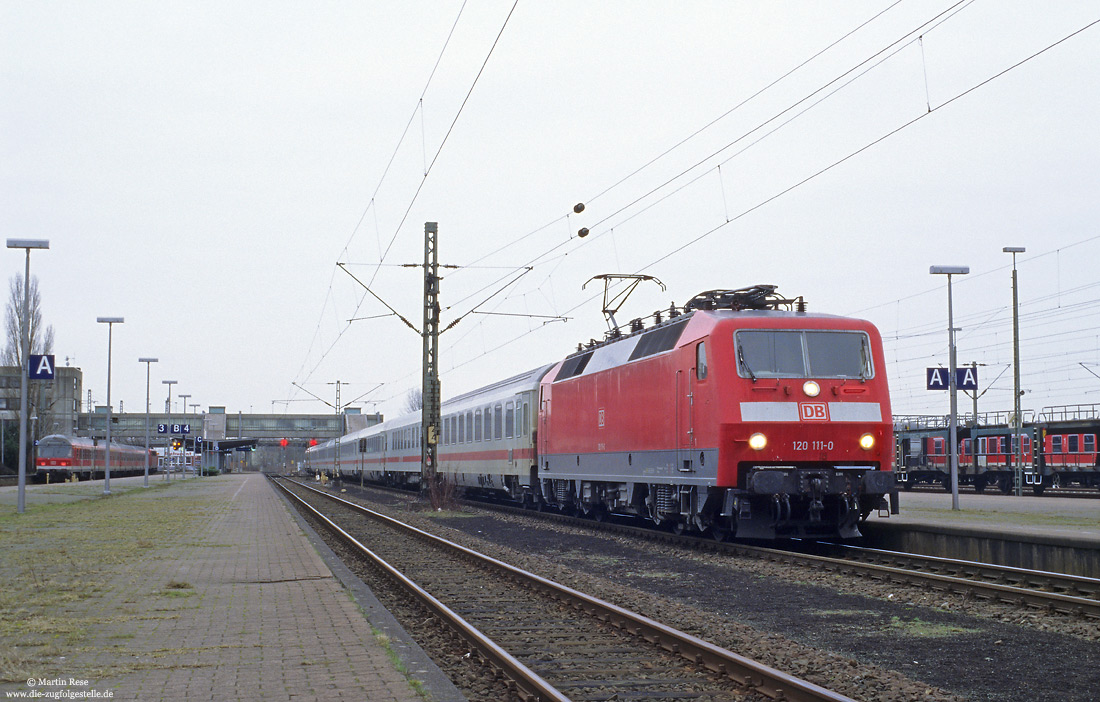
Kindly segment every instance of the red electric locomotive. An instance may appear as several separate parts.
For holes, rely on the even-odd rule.
[[[874,326],[863,320],[806,313],[801,299],[782,299],[771,285],[731,291],[711,291],[697,296],[678,314],[651,327],[579,350],[546,373],[540,385],[537,464],[540,499],[552,505],[600,516],[607,513],[640,515],[678,530],[707,531],[718,538],[859,537],[858,521],[877,508],[897,510],[891,413],[881,340]]]

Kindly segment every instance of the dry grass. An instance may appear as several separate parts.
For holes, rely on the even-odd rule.
[[[0,579],[6,585],[0,589],[0,681],[17,682],[55,669],[63,656],[67,660],[94,647],[97,633],[119,638],[116,628],[131,620],[164,617],[164,611],[127,612],[102,606],[102,595],[118,586],[111,581],[131,579],[134,565],[145,559],[161,557],[162,546],[179,541],[203,511],[203,503],[186,489],[164,484],[133,493],[69,503],[39,504],[21,515],[10,512],[0,514],[0,540],[4,545],[5,558],[0,559]],[[188,583],[168,583],[167,591],[192,593]],[[131,583],[127,587],[142,588],[141,583]]]

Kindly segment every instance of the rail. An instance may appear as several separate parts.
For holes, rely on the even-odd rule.
[[[747,687],[771,699],[795,702],[853,702],[850,698],[747,658],[644,616],[482,554],[311,486],[292,481],[296,485],[359,512],[447,549],[458,552],[478,563],[501,571],[533,588],[660,647]],[[479,648],[484,646],[498,652],[498,647],[475,631],[468,632]],[[501,667],[511,664],[512,657],[500,650]],[[525,678],[518,683],[526,689],[534,684],[525,673],[518,673]],[[439,602],[425,591],[420,597],[426,602]],[[365,553],[371,552],[359,543],[355,548]],[[448,610],[448,621],[458,616]],[[562,694],[551,688],[544,694]],[[344,539],[353,538],[340,529]],[[535,699],[567,699],[548,697]],[[440,603],[432,607],[446,607]],[[325,517],[326,524],[333,524]]]

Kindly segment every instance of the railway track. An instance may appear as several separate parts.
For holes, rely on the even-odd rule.
[[[1100,620],[1100,579],[914,554],[878,550],[833,543],[799,542],[790,549],[721,542],[613,522],[601,522],[553,513],[539,513],[511,506],[481,502],[470,502],[480,507],[536,518],[549,519],[592,529],[606,530],[684,547],[718,551],[788,565],[794,565],[833,572],[855,574],[887,582],[906,583],[961,595]]]
[[[846,563],[859,563],[870,567],[872,575],[887,578],[899,569],[905,578],[921,578],[936,588],[1008,603],[1048,609],[1066,614],[1081,615],[1100,620],[1100,579],[953,559],[861,547],[846,544],[822,543],[816,547],[833,554]]]
[[[847,697],[743,657],[661,623],[483,555],[323,491],[290,481],[275,481],[294,502],[342,538],[453,628],[479,657],[507,676],[513,697],[524,700],[720,700],[752,698],[815,702],[851,701]],[[317,505],[335,514],[326,516]]]

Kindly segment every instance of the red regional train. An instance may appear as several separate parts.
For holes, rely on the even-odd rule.
[[[1005,494],[1011,493],[1015,485],[1015,455],[1019,448],[1023,486],[1030,487],[1035,495],[1041,495],[1049,487],[1100,488],[1100,455],[1097,438],[1100,433],[1100,420],[1095,409],[1089,416],[1072,419],[1041,418],[1024,424],[1021,435],[1006,426],[992,425],[960,428],[958,460],[959,484],[972,485],[979,494],[989,487],[995,487]],[[921,483],[940,484],[950,491],[946,417],[908,418],[896,428],[897,450],[897,480],[906,490]]]
[[[53,434],[42,438],[37,445],[37,480],[49,482],[61,482],[73,476],[83,479],[103,478],[106,458],[106,446],[89,438]],[[111,469],[113,477],[142,474],[145,467],[146,452],[144,448],[111,442]],[[148,453],[151,473],[156,471],[158,457],[151,449]]]
[[[646,329],[636,320],[631,331],[582,348],[560,361],[443,402],[438,471],[467,492],[489,492],[530,506],[595,516],[630,515],[679,531],[707,532],[717,538],[858,537],[858,523],[876,509],[897,511],[891,413],[881,339],[868,321],[805,312],[802,300],[778,297],[774,285],[703,293]],[[420,479],[420,413],[385,422],[307,450],[309,467],[342,476],[416,487]]]

